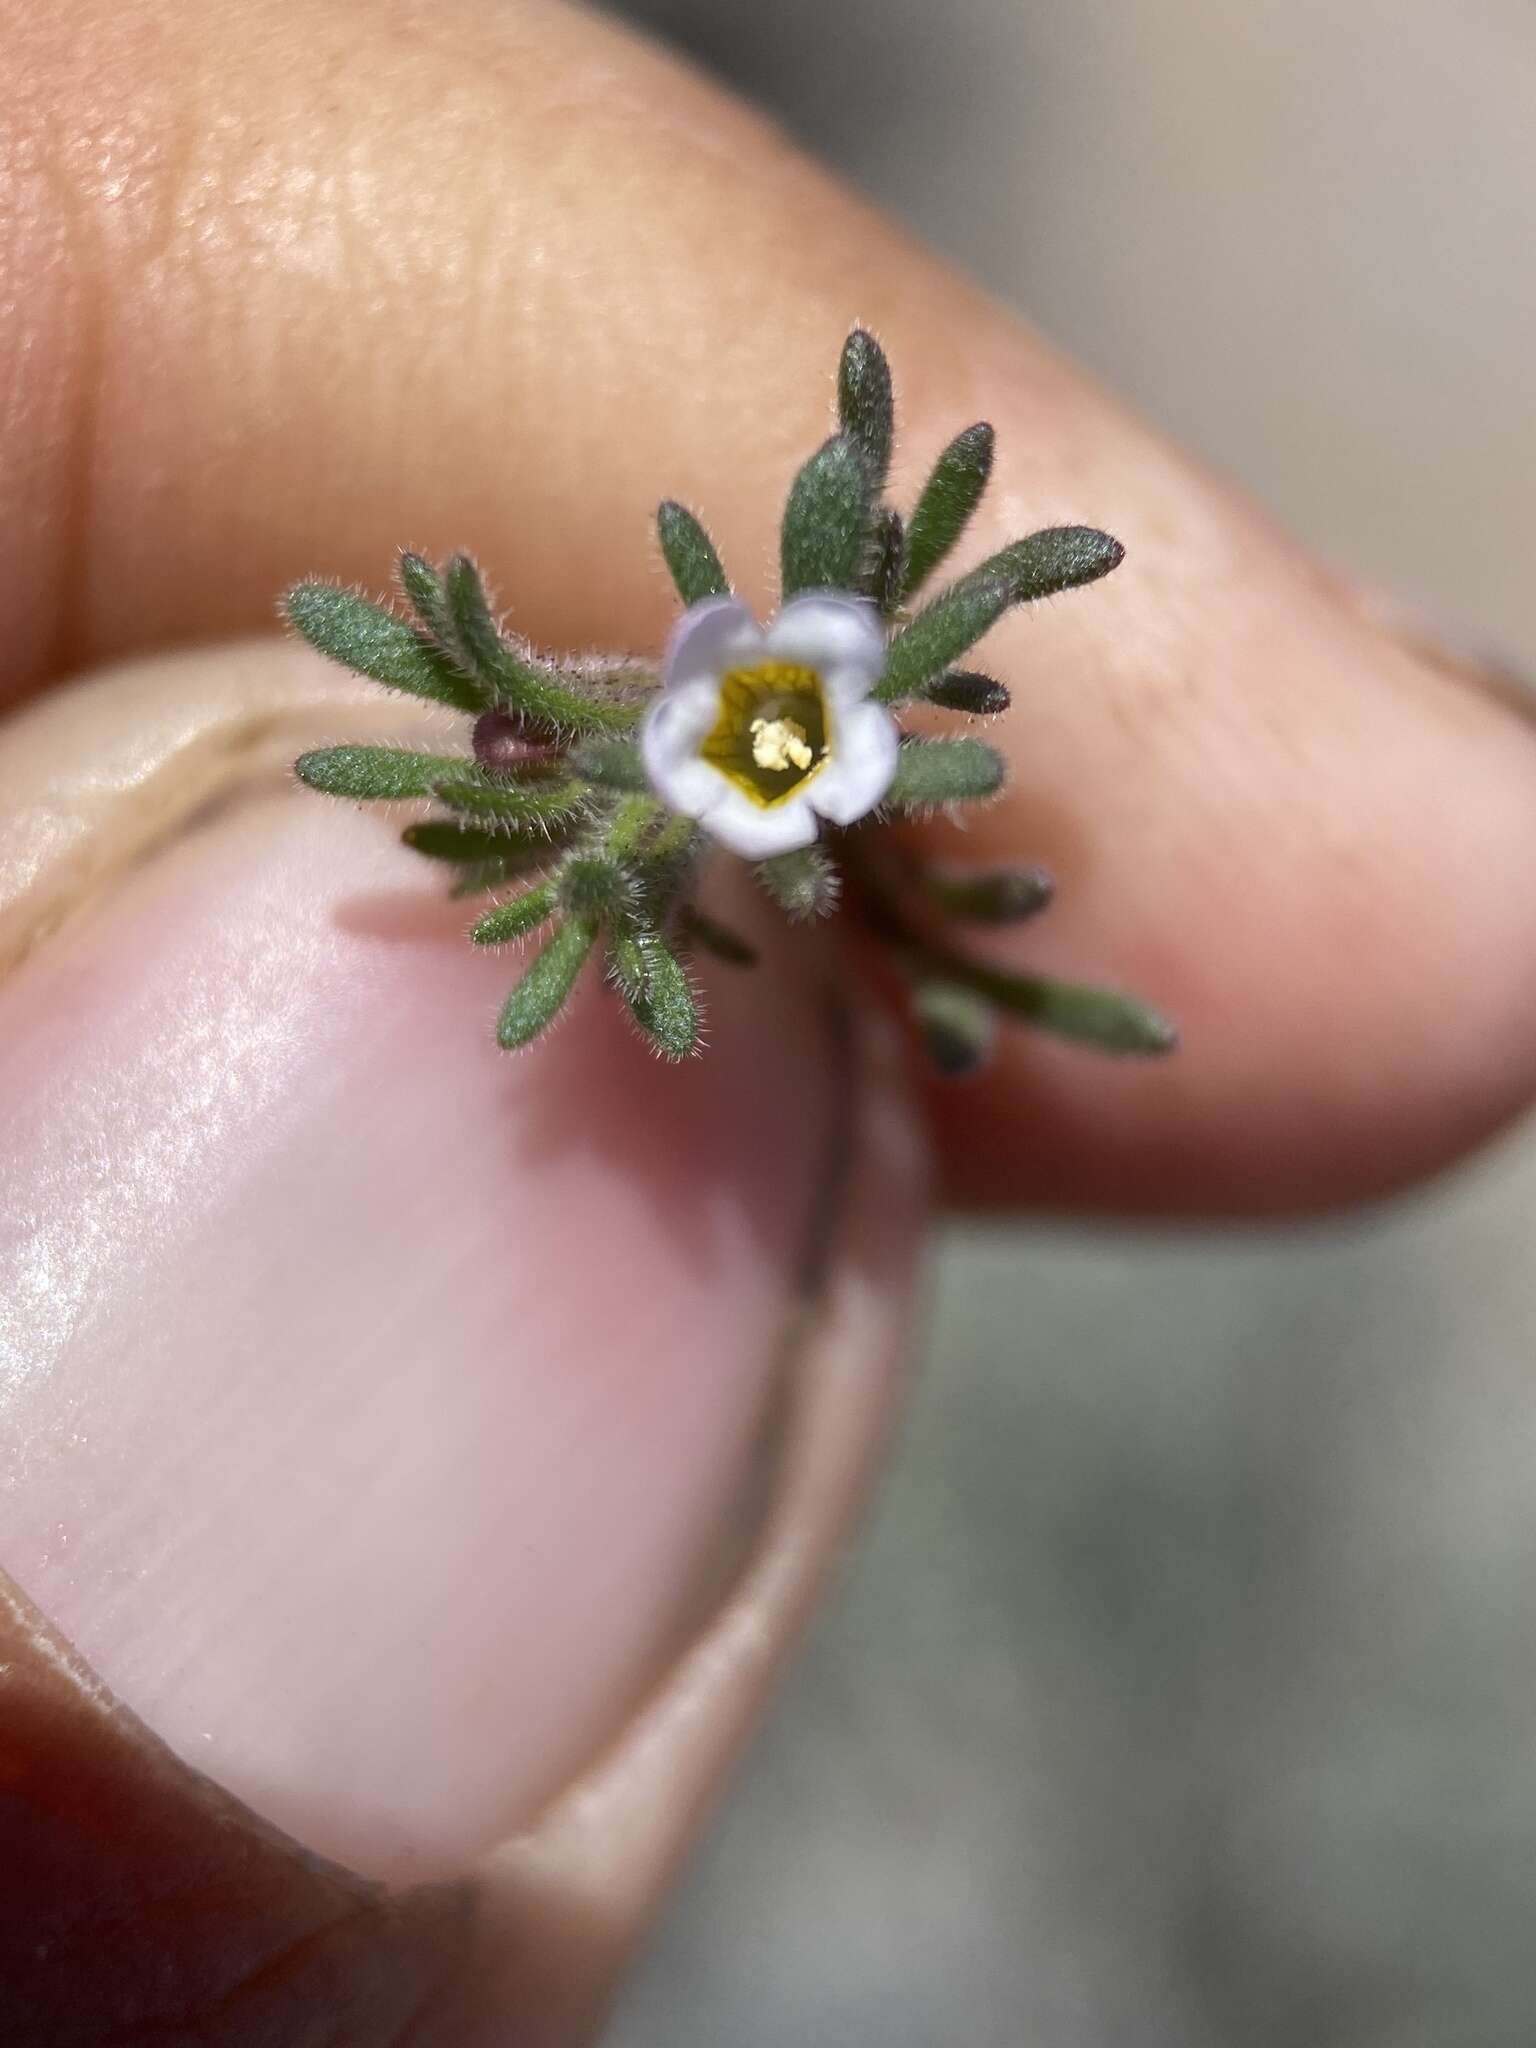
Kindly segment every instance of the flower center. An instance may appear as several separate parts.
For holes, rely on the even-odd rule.
[[[795,720],[784,717],[774,718],[758,717],[751,722],[752,752],[754,763],[760,768],[777,772],[794,767],[806,772],[814,759],[803,727]]]
[[[828,721],[820,676],[814,669],[786,663],[768,662],[727,672],[720,681],[720,715],[702,745],[700,754],[762,808],[771,808],[798,792],[824,765],[828,752]]]

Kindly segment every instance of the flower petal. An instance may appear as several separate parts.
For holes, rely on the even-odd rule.
[[[703,821],[709,834],[744,858],[758,860],[812,844],[818,835],[817,819],[808,796],[795,796],[767,810],[757,805],[743,792],[721,779],[726,795],[712,806]]]
[[[857,703],[836,709],[831,757],[807,789],[808,800],[820,814],[838,825],[851,825],[874,808],[889,789],[897,768],[899,730],[893,717],[882,706],[872,703]]]
[[[747,606],[734,597],[721,596],[702,599],[690,607],[673,626],[664,655],[663,676],[669,689],[704,680],[715,680],[727,668],[760,658],[763,650],[763,635]]]
[[[842,702],[866,695],[880,676],[885,663],[885,637],[875,605],[852,593],[827,591],[801,594],[786,604],[764,633],[765,652],[772,658],[811,667],[822,676],[825,687]]]
[[[643,763],[654,790],[672,809],[699,819],[729,790],[729,783],[699,755],[699,747],[718,715],[720,697],[713,683],[703,680],[667,690],[650,705],[638,735]]]

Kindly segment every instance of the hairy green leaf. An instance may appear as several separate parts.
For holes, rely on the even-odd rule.
[[[942,451],[920,495],[909,524],[901,595],[906,596],[915,592],[947,556],[963,532],[987,487],[993,464],[995,440],[992,425],[982,421],[963,430]]]
[[[876,497],[886,486],[894,433],[894,409],[891,371],[884,353],[873,336],[863,329],[853,329],[842,349],[838,374],[838,411],[842,433],[856,444],[864,458],[869,487]]]
[[[974,716],[996,716],[1010,709],[1011,694],[1004,684],[978,671],[949,670],[925,685],[921,693],[926,700],[940,707]]]
[[[992,925],[1016,923],[1039,914],[1049,906],[1054,894],[1054,880],[1046,869],[1037,867],[1005,868],[968,874],[929,868],[922,870],[922,887],[929,900],[946,915],[959,921]]]
[[[506,837],[489,829],[443,820],[427,820],[405,828],[401,835],[403,843],[430,859],[460,864],[470,864],[502,859],[507,852]]]
[[[405,549],[398,557],[397,574],[401,589],[424,630],[438,643],[449,647],[453,641],[443,577],[425,557]]]
[[[680,503],[666,499],[657,510],[657,531],[662,553],[681,599],[689,606],[708,597],[729,595],[730,585],[710,536],[697,518]]]
[[[1002,786],[1006,771],[1004,760],[997,750],[978,740],[969,737],[952,739],[908,739],[901,745],[896,773],[886,801],[900,810],[922,812],[955,802],[972,801],[991,796]]]
[[[289,588],[283,600],[283,612],[296,631],[319,652],[347,668],[400,691],[473,713],[485,707],[486,694],[411,626],[387,609],[354,592],[320,580],[305,580]]]
[[[639,940],[645,967],[644,987],[633,994],[625,993],[632,1015],[650,1042],[669,1060],[685,1059],[698,1049],[700,1023],[696,1000],[684,968],[659,935],[650,932]]]
[[[473,767],[467,757],[431,755],[397,748],[368,745],[342,745],[308,751],[295,762],[295,774],[308,786],[325,793],[348,798],[392,800],[431,795],[439,782]]]
[[[482,915],[470,929],[470,939],[477,945],[500,945],[525,936],[552,917],[557,907],[557,891],[553,881],[537,885]]]
[[[883,702],[896,703],[919,692],[977,642],[1006,609],[1095,580],[1110,571],[1124,558],[1120,543],[1092,528],[1068,527],[1043,530],[1004,548],[952,584],[919,613],[890,643],[884,675],[873,694]]]
[[[556,929],[507,998],[498,1020],[497,1039],[502,1048],[513,1049],[529,1043],[551,1023],[568,998],[594,943],[596,927],[571,918]]]
[[[430,792],[450,810],[484,827],[526,832],[568,823],[586,812],[589,800],[585,786],[575,779],[514,781],[500,776],[491,777],[473,769],[437,780]]]
[[[1165,1055],[1178,1047],[1178,1032],[1166,1018],[1144,1002],[1116,991],[1009,972],[993,964],[934,949],[927,950],[936,973],[961,984],[1005,1014],[1062,1037],[1116,1054]]]
[[[640,718],[640,705],[596,696],[574,677],[522,650],[500,632],[491,614],[484,586],[472,560],[462,553],[451,559],[444,584],[455,647],[498,707],[521,714],[554,729],[578,734],[628,731]]]
[[[869,527],[870,481],[863,457],[853,440],[841,435],[829,439],[797,474],[786,505],[781,532],[781,593],[786,600],[802,590],[826,588],[849,590],[858,589]]]

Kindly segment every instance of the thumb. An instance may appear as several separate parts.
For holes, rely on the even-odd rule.
[[[267,1994],[275,1945],[309,1940],[309,1863],[192,1781],[198,1771],[311,1850],[397,1889],[468,1873],[469,1920],[434,1912],[395,1997],[418,1996],[445,1943],[469,1942],[515,2011],[536,1993],[505,1957],[542,1954],[536,2002],[564,2014],[594,1999],[642,1920],[803,1612],[879,1437],[919,1208],[920,1163],[898,1095],[864,1033],[793,960],[709,989],[720,1042],[695,1070],[661,1068],[592,996],[539,1056],[508,1061],[473,1020],[494,1011],[507,966],[463,945],[461,910],[427,899],[387,820],[303,800],[280,767],[307,738],[370,714],[301,651],[268,646],[162,659],[64,690],[12,724],[4,737],[0,997],[0,1367],[9,1569],[38,1610],[12,1600],[10,1792],[21,1816],[4,1864],[29,1876],[5,1916],[3,1992],[39,2040],[37,2010],[147,2011],[169,2030]],[[371,1954],[403,1925],[352,1877],[326,1873],[317,1914]],[[100,1946],[123,1912],[148,1916],[131,1960]],[[341,1965],[319,1941],[281,1966],[298,1981]],[[219,1914],[185,1912],[211,1866],[223,1871]],[[81,1796],[82,1772],[118,1794]]]

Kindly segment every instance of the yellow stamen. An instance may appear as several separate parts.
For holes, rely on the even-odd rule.
[[[813,758],[805,728],[794,719],[783,717],[771,719],[759,717],[751,721],[750,729],[752,758],[758,767],[772,771],[784,771],[792,766],[804,771],[810,768]]]

